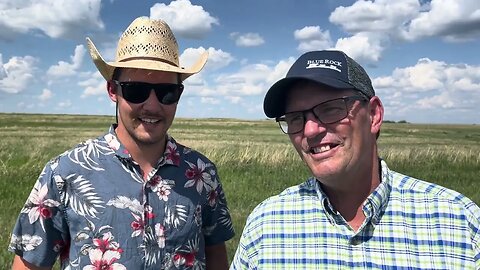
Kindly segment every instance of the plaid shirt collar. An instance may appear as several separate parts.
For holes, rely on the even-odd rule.
[[[365,223],[371,222],[374,227],[379,222],[382,214],[388,203],[391,190],[392,175],[390,170],[387,166],[386,162],[380,159],[381,175],[381,182],[377,188],[369,195],[363,204],[363,211],[366,217]],[[344,220],[338,212],[334,208],[326,194],[321,187],[320,182],[316,178],[312,177],[307,182],[306,188],[307,187],[313,188],[322,203],[323,209],[332,223],[337,223],[341,220]]]

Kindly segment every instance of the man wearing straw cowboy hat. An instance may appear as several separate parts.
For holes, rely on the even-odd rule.
[[[20,214],[13,232],[9,248],[15,254],[13,269],[51,269],[59,256],[62,269],[224,269],[228,266],[225,243],[234,233],[224,193],[214,164],[203,155],[178,143],[167,133],[173,121],[178,101],[183,91],[183,81],[203,68],[207,58],[206,53],[190,68],[180,67],[178,47],[175,37],[168,25],[162,21],[141,17],[134,20],[119,39],[115,61],[108,63],[104,61],[90,39],[86,38],[93,62],[107,82],[107,91],[111,100],[116,103],[117,121],[105,135],[85,142],[51,160],[44,168]]]

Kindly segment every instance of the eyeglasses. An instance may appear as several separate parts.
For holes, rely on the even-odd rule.
[[[350,103],[355,100],[366,101],[368,100],[364,97],[360,96],[350,96],[330,100],[320,103],[309,109],[301,111],[290,112],[281,117],[277,117],[276,119],[282,131],[286,134],[292,134],[300,132],[303,130],[306,122],[306,114],[310,112],[323,124],[330,124],[335,123],[344,119],[348,116]]]
[[[158,100],[161,104],[170,105],[175,103],[179,100],[184,88],[183,84],[165,83],[159,83],[155,84],[143,82],[135,82],[131,81],[127,82],[121,82],[114,80],[112,81],[121,89],[123,98],[127,101],[131,103],[137,104],[145,102],[150,95],[151,91],[153,89]]]

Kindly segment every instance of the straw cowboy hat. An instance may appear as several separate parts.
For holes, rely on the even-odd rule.
[[[152,20],[147,17],[139,17],[133,21],[123,33],[118,43],[115,60],[114,62],[106,62],[102,57],[91,40],[87,36],[87,44],[93,61],[99,71],[107,81],[111,80],[114,72],[114,68],[133,68],[162,71],[180,73],[182,81],[192,75],[197,73],[202,69],[206,62],[208,57],[208,52],[204,52],[200,57],[195,64],[188,68],[181,67],[179,63],[179,56],[178,45],[175,37],[169,26],[163,20]]]

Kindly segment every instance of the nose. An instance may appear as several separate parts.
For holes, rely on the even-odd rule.
[[[305,115],[304,132],[304,136],[307,137],[314,137],[321,133],[325,132],[326,130],[325,125],[319,121],[315,115],[311,112],[306,112]]]
[[[145,102],[144,101],[144,106],[154,106],[158,107],[159,105],[159,101],[155,93],[155,91],[151,90],[149,96]]]

